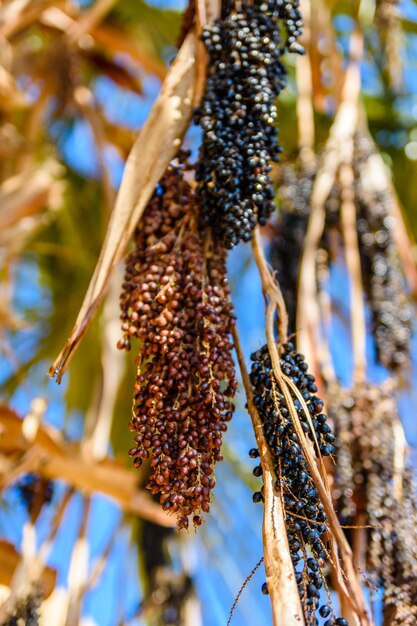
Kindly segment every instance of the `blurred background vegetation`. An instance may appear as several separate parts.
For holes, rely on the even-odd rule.
[[[240,586],[261,557],[261,510],[251,504],[254,482],[246,455],[254,440],[241,393],[237,399],[239,411],[226,436],[212,514],[197,537],[193,531],[177,536],[143,489],[144,477],[132,470],[127,451],[132,445],[128,427],[134,371],[134,356],[117,353],[119,274],[115,277],[101,312],[81,345],[60,387],[46,378],[46,371],[68,336],[94,269],[126,158],[156,96],[167,68],[175,55],[184,6],[175,0],[98,0],[94,2],[62,0],[6,0],[0,3],[0,476],[2,495],[0,514],[0,601],[6,600],[11,589],[36,604],[41,571],[47,597],[41,607],[41,623],[61,625],[177,624],[180,613],[182,624],[216,626],[225,623]],[[390,168],[412,237],[417,235],[417,2],[402,1],[395,39],[391,30],[388,42],[374,24],[375,2],[363,0],[359,4],[359,22],[365,38],[365,52],[362,64],[363,98],[372,134]],[[325,140],[336,108],[356,3],[315,0],[312,19],[314,107],[318,145]],[[249,251],[241,246],[230,255],[230,277],[246,355],[263,341],[263,301]],[[268,600],[258,592],[264,576],[259,570],[242,594],[233,619],[239,626],[270,623]],[[288,85],[280,100],[280,135],[286,160],[294,156],[297,147],[294,60],[287,59],[290,69]],[[405,425],[410,445],[417,444],[417,428],[409,417]],[[199,133],[191,127],[186,142],[194,150]],[[415,389],[406,390],[415,402]]]

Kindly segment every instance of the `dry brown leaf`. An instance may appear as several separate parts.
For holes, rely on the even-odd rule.
[[[23,219],[40,213],[50,205],[52,196],[55,205],[62,190],[62,186],[58,179],[63,170],[56,161],[48,160],[41,168],[12,177],[3,182],[0,188],[0,232],[4,232],[8,228],[16,225]]]
[[[107,14],[112,8],[116,4],[117,0],[97,0],[89,9],[82,13],[80,15],[78,19],[69,30],[67,34],[68,39],[73,42],[80,38],[84,34],[88,32],[97,24],[102,21]]]
[[[16,1],[10,2],[0,8],[0,36],[11,38],[25,28],[37,20],[39,17],[55,0],[26,0]]]
[[[139,76],[135,75],[127,68],[116,62],[101,50],[97,48],[80,50],[80,55],[102,75],[106,76],[122,89],[128,90],[136,94],[142,94],[142,85]]]
[[[14,574],[21,560],[21,556],[12,544],[5,540],[0,540],[0,584],[10,587]],[[55,586],[56,578],[56,571],[50,567],[45,567],[42,577],[43,593],[46,599],[52,592]]]
[[[114,53],[125,53],[133,60],[139,63],[145,71],[156,75],[161,81],[165,78],[167,71],[165,64],[158,59],[151,56],[144,50],[140,46],[140,42],[135,41],[121,31],[116,27],[105,24],[101,24],[93,27],[90,33],[97,45],[101,46],[106,50],[112,51]]]
[[[297,337],[297,347],[306,357],[306,361],[314,368],[319,340],[320,312],[317,305],[316,264],[316,257],[325,223],[325,202],[331,191],[340,163],[349,161],[346,151],[357,127],[359,114],[358,109],[358,96],[360,89],[360,74],[357,62],[351,62],[346,72],[343,97],[331,128],[319,169],[315,178],[311,199],[311,211],[303,251],[300,270],[296,327],[298,332]]]
[[[134,145],[126,163],[123,179],[110,220],[100,256],[86,295],[72,332],[65,346],[49,370],[49,375],[60,381],[72,356],[94,316],[106,292],[113,270],[122,257],[137,224],[154,190],[156,184],[179,149],[191,118],[193,97],[195,86],[195,60],[196,36],[192,31],[187,37],[163,84],[162,89],[140,134]]]
[[[160,60],[151,56],[141,48],[140,42],[134,40],[128,35],[116,26],[105,24],[92,25],[89,34],[96,45],[104,50],[113,54],[126,54],[134,61],[138,63],[143,67],[145,71],[154,74],[162,81],[165,77],[167,73],[167,69],[164,63]],[[56,7],[52,7],[44,12],[40,19],[41,24],[49,28],[57,29],[63,33],[67,32],[77,25],[76,20],[62,10]],[[86,42],[82,36],[77,42],[82,50]]]
[[[39,451],[35,458],[36,462],[29,470],[49,479],[61,479],[77,489],[90,494],[101,493],[115,500],[124,511],[131,512],[157,524],[168,527],[175,526],[175,519],[167,514],[143,491],[137,489],[137,477],[135,472],[129,470],[114,460],[106,459],[97,462],[87,456],[78,444],[65,441],[57,430],[44,423],[37,431],[31,445]],[[4,479],[2,475],[10,466],[9,459],[15,459],[26,453],[28,443],[23,430],[23,422],[16,413],[5,406],[0,406],[0,451],[6,458],[0,467],[0,485]]]
[[[366,332],[365,309],[362,280],[361,263],[357,230],[357,209],[355,204],[353,163],[353,137],[349,140],[351,161],[341,164],[339,176],[342,190],[341,215],[342,233],[345,244],[345,258],[349,276],[350,300],[350,319],[353,354],[353,376],[356,383],[362,382],[366,377]]]

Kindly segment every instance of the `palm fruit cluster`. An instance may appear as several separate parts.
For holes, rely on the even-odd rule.
[[[397,610],[400,593],[405,600],[399,604],[410,617],[406,619],[404,611],[402,618],[392,623],[402,626],[415,623],[417,612],[417,513],[414,490],[407,470],[400,466],[403,462],[402,433],[399,440],[398,426],[401,430],[395,399],[392,394],[391,380],[382,385],[360,384],[350,391],[336,390],[330,398],[329,405],[331,409],[330,416],[334,421],[337,438],[334,497],[342,524],[351,525],[368,525],[367,534],[366,568],[371,582],[375,588],[384,587],[384,606]]]
[[[372,332],[375,342],[378,361],[388,368],[395,371],[409,363],[413,312],[406,289],[405,278],[401,266],[393,233],[395,222],[392,209],[393,196],[389,187],[374,184],[376,177],[372,170],[372,161],[376,149],[371,139],[363,133],[358,133],[355,138],[354,185],[358,239],[362,273],[362,280],[371,315]],[[314,166],[301,167],[297,164],[283,168],[282,181],[278,194],[281,214],[276,226],[276,235],[271,244],[271,261],[277,273],[288,309],[290,330],[295,331],[296,297],[300,258],[308,221],[308,215],[315,175]],[[334,230],[341,232],[341,186],[337,179],[325,203],[326,215],[325,231],[321,242],[322,252],[327,258],[330,244],[330,233]]]
[[[390,503],[393,490],[395,443],[395,423],[399,421],[396,404],[388,386],[389,382],[379,386],[368,383],[356,385],[353,390],[338,390],[329,395],[330,416],[334,423],[337,436],[337,464],[335,470],[335,497],[339,514],[343,523],[347,525],[353,524],[356,516],[365,513],[371,517],[378,511],[383,512],[386,503]],[[382,553],[368,555],[373,569],[378,567]],[[371,541],[373,545],[372,549],[376,548],[375,541]]]
[[[410,348],[410,340],[412,329],[412,307],[406,294],[405,281],[393,235],[394,220],[391,207],[393,199],[389,189],[376,190],[369,187],[370,178],[366,165],[375,153],[375,149],[369,138],[359,134],[356,140],[355,179],[357,206],[357,225],[364,286],[366,291],[372,315],[373,332],[379,360],[385,366],[391,369],[399,368],[409,362]]]
[[[393,515],[395,520],[395,529],[393,533],[393,544],[392,559],[390,563],[391,567],[389,571],[384,572],[384,612],[390,619],[389,623],[393,626],[414,626],[417,622],[417,511],[415,485],[410,471],[406,470],[404,474],[402,500],[398,507],[394,505]]]
[[[223,459],[220,451],[222,438],[234,409],[231,399],[237,386],[233,361],[230,334],[235,323],[226,275],[226,252],[221,246],[211,247],[209,235],[203,233],[199,227],[197,198],[187,179],[191,174],[189,166],[184,163],[178,166],[170,166],[153,196],[135,235],[135,248],[128,258],[120,303],[123,336],[117,347],[129,349],[132,338],[137,338],[140,346],[134,395],[133,416],[129,426],[135,434],[135,443],[130,453],[137,468],[150,457],[150,475],[147,485],[153,494],[159,493],[163,508],[177,515],[179,528],[187,528],[191,514],[194,525],[202,524],[201,512],[209,512],[210,493],[215,484],[214,463]]]
[[[276,128],[277,112],[275,100],[286,84],[285,69],[281,62],[285,47],[280,37],[280,23],[286,24],[288,37],[286,44],[291,51],[300,50],[296,39],[301,33],[302,23],[297,2],[274,1],[236,7],[226,5],[222,17],[204,29],[202,37],[210,58],[205,95],[195,118],[202,129],[202,141],[196,173],[198,184],[197,193],[200,200],[203,222],[212,226],[216,238],[230,249],[240,242],[248,241],[256,224],[264,225],[274,208],[274,191],[270,174],[272,162],[278,160],[279,151]]]
[[[41,601],[39,594],[35,592],[20,600],[15,606],[12,613],[8,617],[7,621],[3,622],[3,626],[38,626],[39,622],[39,612],[38,612]]]
[[[398,89],[402,80],[402,61],[401,56],[403,41],[403,36],[401,22],[401,13],[399,0],[376,0],[374,21],[379,36],[381,57],[386,61],[385,71],[389,80],[390,86]]]
[[[289,330],[293,333],[296,329],[296,313],[297,289],[301,257],[309,218],[311,194],[314,182],[316,169],[314,163],[303,163],[297,161],[295,165],[287,164],[283,166],[279,177],[277,201],[280,212],[279,217],[274,227],[274,235],[271,241],[270,254],[272,267],[277,273],[277,277],[286,305],[288,316]]]
[[[325,535],[328,530],[327,518],[319,496],[309,472],[308,466],[294,427],[288,405],[273,374],[269,349],[265,346],[250,356],[253,362],[250,377],[253,389],[254,403],[262,420],[265,439],[273,461],[276,480],[276,488],[283,502],[289,547],[294,567],[306,625],[314,626],[318,625],[318,615],[326,619],[325,626],[348,626],[345,619],[334,615],[330,602],[320,606],[321,589],[325,587],[323,569],[328,559]],[[297,352],[292,342],[287,342],[282,348],[280,356],[280,366],[283,374],[291,379],[301,393],[309,412],[309,420],[298,399],[293,395],[294,406],[299,416],[301,427],[313,442],[317,441],[321,454],[325,456],[333,454],[335,438],[328,425],[326,415],[322,413],[323,403],[316,394],[315,378],[307,372],[308,368],[303,356]],[[262,492],[254,493],[254,502],[263,501]],[[256,448],[248,454],[254,459],[260,455]],[[261,466],[254,468],[255,477],[262,474]]]
[[[31,515],[36,515],[44,504],[50,504],[53,497],[54,487],[52,482],[32,473],[30,473],[23,476],[17,485],[18,492],[21,500]]]

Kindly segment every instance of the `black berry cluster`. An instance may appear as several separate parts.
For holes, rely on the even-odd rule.
[[[356,165],[357,226],[360,243],[360,251],[364,284],[372,314],[373,332],[375,339],[378,357],[381,363],[392,370],[402,366],[409,362],[413,314],[411,305],[406,294],[405,281],[393,235],[394,218],[391,211],[392,196],[390,190],[384,189],[380,191],[369,190],[367,186],[367,176],[366,164],[375,152],[374,146],[366,136],[358,135],[356,142]]]
[[[245,4],[239,9],[226,8],[223,17],[204,29],[202,36],[210,57],[205,96],[200,108],[196,113],[196,120],[203,132],[196,175],[199,184],[197,191],[201,205],[203,222],[212,226],[215,236],[229,248],[242,241],[248,241],[256,224],[264,225],[274,208],[274,191],[270,174],[272,161],[277,161],[280,150],[277,144],[276,132],[277,109],[274,101],[285,85],[285,69],[280,60],[285,50],[279,35],[279,21],[287,23],[289,49],[297,49],[297,38],[301,31],[301,19],[295,2],[265,2],[249,6]]]
[[[39,622],[39,614],[38,612],[41,601],[40,596],[36,592],[17,602],[19,603],[14,607],[13,612],[8,618],[6,622],[3,622],[3,626],[19,626],[23,625],[28,626],[38,626]]]
[[[280,179],[278,183],[278,204],[280,211],[279,217],[274,227],[275,233],[271,242],[270,255],[273,269],[277,272],[277,276],[286,305],[289,322],[289,330],[293,333],[296,329],[296,315],[297,289],[302,251],[309,218],[311,196],[315,175],[315,164],[303,164],[298,162],[294,165],[287,164],[281,168]]]
[[[140,342],[134,398],[133,417],[129,426],[135,433],[135,446],[129,451],[137,468],[151,455],[148,489],[159,494],[163,508],[177,514],[179,527],[188,527],[189,516],[193,514],[193,524],[198,525],[202,523],[201,511],[208,512],[211,491],[215,485],[214,463],[223,459],[220,451],[223,434],[235,408],[230,400],[237,388],[230,335],[234,322],[226,274],[226,252],[220,245],[213,249],[208,235],[201,232],[198,222],[197,199],[183,172],[188,166],[169,168],[152,198],[135,236],[135,249],[127,260],[121,302],[123,337],[117,347],[129,349],[133,336]]]
[[[250,376],[254,395],[254,402],[263,423],[264,435],[273,460],[276,479],[276,487],[284,506],[288,540],[305,619],[307,626],[314,626],[318,624],[317,614],[327,619],[326,626],[348,626],[344,618],[336,618],[329,604],[320,605],[320,591],[325,584],[323,570],[328,557],[325,535],[328,530],[327,518],[312,478],[292,421],[287,403],[273,374],[268,348],[265,346],[250,356],[253,362]],[[308,374],[303,355],[297,353],[292,343],[288,342],[281,348],[280,365],[283,373],[290,377],[300,391],[307,406],[322,456],[333,454],[335,438],[322,411],[323,403],[316,394],[317,389],[313,376]],[[299,401],[292,398],[304,432],[314,441],[310,425]],[[254,501],[259,502],[263,500],[262,492],[254,493]],[[255,477],[262,474],[261,465],[254,468]],[[249,453],[253,459],[260,455],[256,448]]]
[[[276,20],[279,20],[286,34],[285,43],[285,48],[290,52],[304,54],[304,48],[299,44],[298,39],[302,33],[303,21],[300,9],[300,0],[255,0],[251,3],[245,2],[242,3],[243,7],[254,6],[265,12]],[[221,17],[225,18],[236,10],[236,3],[231,0],[225,0],[222,3],[222,12]]]
[[[30,513],[33,514],[39,512],[39,511],[43,504],[48,504],[51,502],[53,495],[53,483],[35,474],[30,473],[23,476],[21,480],[18,482],[17,487],[20,498]]]
[[[384,587],[384,606],[392,605],[406,607],[409,615],[417,617],[417,510],[415,496],[407,471],[399,467],[396,458],[396,425],[400,423],[390,381],[380,386],[368,384],[357,385],[353,391],[338,390],[330,399],[331,416],[334,421],[337,437],[334,498],[342,523],[348,525],[369,524],[366,558],[367,574],[376,588]],[[406,620],[394,622],[399,625],[416,623]],[[398,600],[400,593],[408,598],[403,603]]]

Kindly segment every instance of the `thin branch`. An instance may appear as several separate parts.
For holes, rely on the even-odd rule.
[[[235,599],[231,608],[228,621],[226,626],[230,626],[234,613],[239,601],[242,594],[244,590],[259,568],[264,561],[264,557],[262,557],[254,567],[246,578],[241,587]]]
[[[123,526],[124,521],[123,516],[119,523],[115,527],[110,536],[106,546],[99,558],[97,560],[92,568],[92,570],[86,583],[86,591],[91,590],[99,580],[106,566],[108,559]]]
[[[77,539],[73,547],[68,574],[68,587],[69,599],[66,622],[65,626],[78,626],[83,598],[87,588],[89,559],[90,555],[90,548],[89,541],[87,537],[87,529],[91,506],[91,501],[89,496],[84,501],[81,523]]]
[[[10,39],[20,31],[36,21],[39,17],[50,5],[54,4],[54,0],[41,0],[37,2],[33,2],[33,0],[21,0],[18,2],[16,1],[7,3],[6,5],[0,8],[0,36],[6,38]]]
[[[101,120],[101,115],[94,100],[92,92],[86,87],[81,86],[74,89],[73,96],[75,102],[90,125],[94,140],[95,148],[102,184],[105,210],[107,214],[110,214],[115,198],[115,190],[112,183],[109,170],[105,162],[104,156],[107,140],[105,134],[104,126]]]
[[[30,472],[34,467],[40,463],[43,457],[42,450],[38,447],[32,446],[22,455],[21,455],[17,461],[8,463],[8,459],[2,459],[4,463],[0,470],[0,493],[6,490],[22,476]]]
[[[269,269],[261,243],[259,230],[256,227],[252,242],[252,248],[255,261],[256,262],[261,279],[263,292],[277,302],[277,304],[279,315],[278,322],[279,340],[282,344],[287,341],[288,333],[288,315],[286,309],[285,302],[282,293]]]
[[[319,341],[319,353],[321,357],[320,374],[324,381],[328,390],[337,384],[337,378],[329,343],[329,339],[331,326],[332,312],[332,302],[329,292],[324,288],[320,288],[320,284],[324,285],[325,282],[328,282],[329,272],[327,253],[324,249],[319,249],[317,255],[317,279],[319,287],[317,296],[323,332],[321,334]]]
[[[119,54],[123,53],[129,56],[131,60],[141,65],[145,71],[154,74],[162,81],[165,77],[167,70],[163,62],[149,55],[140,48],[140,42],[136,42],[125,32],[111,25],[105,24],[93,25],[89,34],[97,45],[114,54]],[[40,23],[50,28],[52,28],[64,33],[76,26],[76,20],[56,6],[45,11],[40,17]]]
[[[341,165],[339,177],[342,188],[341,217],[342,231],[345,244],[345,254],[350,283],[350,313],[354,368],[354,382],[359,383],[366,378],[366,333],[365,310],[360,257],[358,244],[356,208],[354,198],[354,180],[353,169],[350,161]],[[353,159],[353,138],[351,144]]]
[[[398,418],[393,421],[394,443],[394,453],[393,484],[393,496],[399,501],[401,501],[403,496],[403,483],[407,445],[404,430],[401,422]]]

